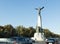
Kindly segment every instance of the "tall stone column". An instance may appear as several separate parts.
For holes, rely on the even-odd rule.
[[[44,7],[40,8],[36,8],[37,11],[38,9],[38,17],[37,21],[38,19],[37,24],[37,28],[36,32],[40,33],[38,32],[42,33],[43,31],[42,26],[42,22],[41,11]]]

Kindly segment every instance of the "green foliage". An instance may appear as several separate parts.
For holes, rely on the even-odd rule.
[[[56,34],[55,34],[47,29],[44,29],[44,33],[46,38],[60,38],[60,35]]]
[[[16,34],[16,32],[12,25],[8,24],[10,25],[0,26],[0,37],[9,37],[17,35]]]
[[[36,32],[36,29],[32,27],[28,27],[28,28],[22,26],[18,26],[15,28],[11,25],[9,23],[8,25],[2,26],[0,26],[0,38],[3,37],[8,38],[9,37],[18,36],[29,37],[33,37],[35,32]],[[43,29],[44,31],[45,36],[46,38],[55,37],[60,37],[60,35],[52,33],[52,32],[47,29]]]
[[[32,37],[34,35],[35,31],[36,30],[32,27],[26,28],[22,26],[17,26],[16,31],[17,29],[18,36],[30,37]]]

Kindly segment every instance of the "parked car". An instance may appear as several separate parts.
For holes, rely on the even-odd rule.
[[[46,40],[46,44],[58,44],[58,39],[54,38],[50,38]]]
[[[11,40],[14,41],[16,42],[14,43],[21,44],[32,44],[32,43],[29,38],[23,37],[12,37]]]
[[[13,44],[14,42],[10,40],[12,39],[9,38],[0,38],[0,44]]]

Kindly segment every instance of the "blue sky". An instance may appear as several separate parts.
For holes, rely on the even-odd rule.
[[[55,33],[60,34],[60,0],[0,0],[0,25],[5,25],[10,24],[14,26],[14,27],[20,25],[22,25],[26,27],[32,26],[35,27],[37,23],[37,11],[34,9],[36,8],[44,6],[44,8],[41,12],[42,18],[42,22],[43,28],[46,28]]]

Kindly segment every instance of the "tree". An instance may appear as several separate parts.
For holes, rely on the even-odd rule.
[[[4,30],[5,30],[3,26],[0,26],[0,37],[4,37]]]
[[[32,37],[34,35],[35,31],[36,30],[32,27],[26,28],[22,26],[17,26],[16,31],[17,29],[18,36],[28,37]]]
[[[4,31],[5,37],[9,37],[13,36],[13,33],[15,33],[14,30],[13,26],[9,24],[4,26],[5,30]]]
[[[35,31],[37,30],[32,27],[27,28],[29,29],[29,37],[33,37],[35,32],[37,32]]]
[[[44,29],[44,34],[46,38],[50,38],[51,37],[51,33],[48,29]]]
[[[23,28],[23,26],[17,26],[16,29],[18,36],[23,36],[24,35],[24,31],[25,31]]]

